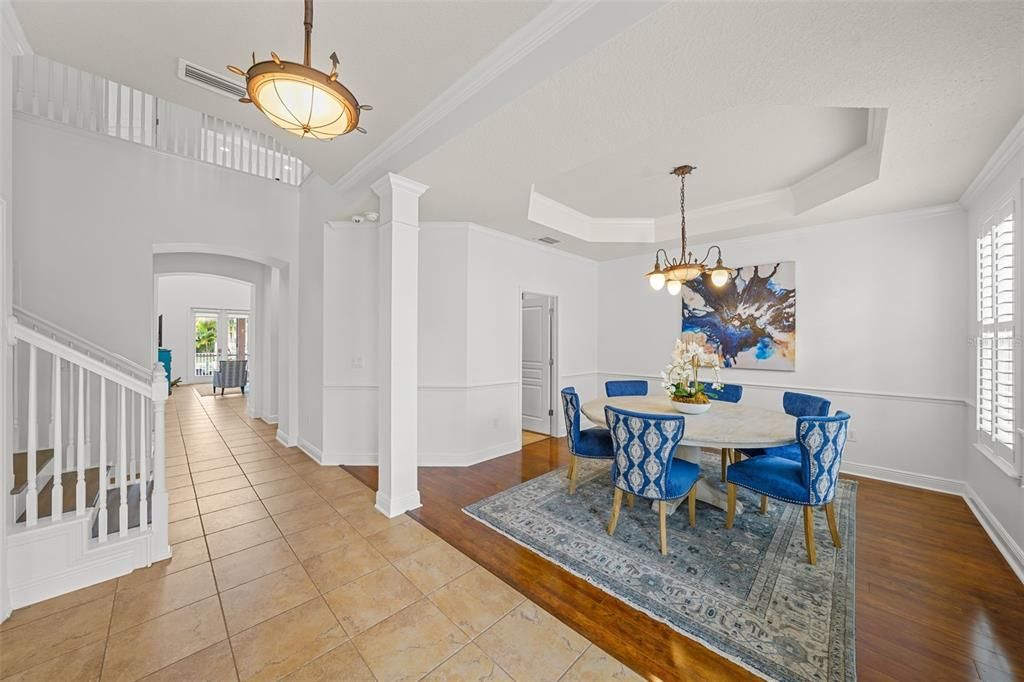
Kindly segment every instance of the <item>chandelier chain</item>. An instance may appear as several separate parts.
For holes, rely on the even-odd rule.
[[[680,189],[680,201],[681,223],[681,240],[682,250],[680,257],[682,262],[688,262],[687,249],[686,219],[685,210],[685,175],[680,175],[681,186]]]

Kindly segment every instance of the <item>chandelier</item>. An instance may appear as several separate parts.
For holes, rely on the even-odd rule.
[[[302,64],[281,60],[275,52],[271,52],[271,60],[256,63],[255,52],[252,57],[253,65],[246,71],[234,66],[227,66],[229,71],[246,79],[247,96],[239,99],[243,103],[252,103],[276,125],[300,137],[308,136],[320,140],[329,140],[352,131],[367,132],[358,125],[360,111],[373,109],[367,105],[360,105],[352,93],[337,80],[339,60],[336,53],[331,53],[332,70],[328,74],[311,67],[311,39],[313,20],[312,0],[304,0],[304,17],[305,39],[304,59]]]
[[[687,251],[687,241],[685,207],[685,179],[696,167],[685,165],[674,168],[671,173],[680,178],[681,246],[680,258],[671,260],[664,248],[657,251],[653,270],[645,274],[651,287],[656,291],[666,287],[669,294],[676,295],[680,293],[683,283],[691,281],[704,274],[708,274],[713,285],[717,287],[723,286],[731,277],[733,270],[723,264],[721,248],[716,245],[710,246],[703,260],[697,261],[693,253]],[[713,250],[717,251],[717,263],[712,267],[707,267],[708,260]],[[664,255],[664,266],[661,262]]]

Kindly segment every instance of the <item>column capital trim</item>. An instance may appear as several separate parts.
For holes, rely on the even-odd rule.
[[[371,188],[379,197],[383,198],[389,193],[395,194],[396,190],[400,190],[409,195],[415,197],[419,197],[429,189],[429,186],[394,173],[388,172],[372,184]]]

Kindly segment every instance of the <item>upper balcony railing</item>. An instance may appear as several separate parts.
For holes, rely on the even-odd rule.
[[[15,57],[14,72],[14,107],[16,111],[143,145],[161,151],[297,186],[311,173],[310,169],[272,137],[210,115],[159,99],[153,95],[36,55]]]

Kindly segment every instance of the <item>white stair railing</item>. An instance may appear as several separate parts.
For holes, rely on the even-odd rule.
[[[31,53],[15,58],[13,71],[14,89],[14,110],[21,113],[138,144],[167,153],[298,186],[311,174],[310,169],[272,136],[157,98],[151,94]]]
[[[25,454],[5,453],[4,461],[14,480],[15,458],[24,456],[25,484],[14,499],[14,532],[58,523],[73,511],[73,519],[91,515],[88,541],[99,545],[116,538],[150,536],[151,555],[165,556],[167,547],[167,500],[164,446],[164,408],[168,395],[166,375],[158,362],[151,371],[99,348],[18,309],[10,321],[11,343],[28,351],[14,354],[16,358],[27,358],[27,381],[14,387],[15,396],[26,405]],[[97,418],[91,429],[98,429],[98,447],[92,450],[88,436],[91,417]],[[39,498],[49,491],[50,504],[40,509]],[[116,508],[108,510],[108,496],[117,498]],[[73,489],[73,500],[65,500],[65,473],[69,496]],[[45,460],[46,450],[52,450],[52,460]],[[40,424],[52,424],[52,428],[40,428]]]

